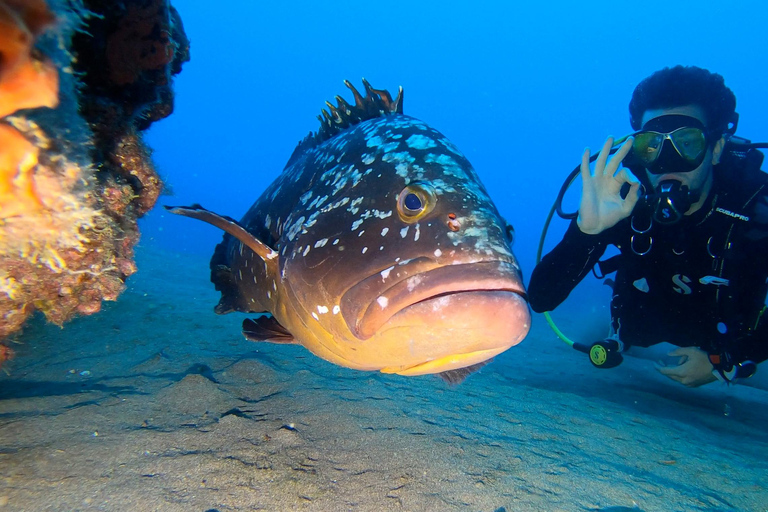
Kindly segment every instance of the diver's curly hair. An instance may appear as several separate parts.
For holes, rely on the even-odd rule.
[[[699,67],[678,65],[672,68],[668,67],[657,71],[639,83],[635,89],[629,104],[630,122],[633,130],[639,130],[642,125],[642,117],[646,110],[661,109],[690,105],[697,105],[705,111],[708,128],[716,130],[721,134],[726,132],[730,122],[735,121],[734,115],[736,106],[736,99],[734,94],[725,84],[722,76]]]

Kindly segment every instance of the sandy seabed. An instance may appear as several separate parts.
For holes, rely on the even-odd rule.
[[[403,377],[353,371],[327,364],[301,347],[251,343],[238,333],[242,315],[215,316],[211,310],[219,297],[208,281],[207,259],[140,249],[138,273],[118,303],[105,305],[103,313],[71,322],[63,330],[38,320],[26,328],[0,381],[0,510],[27,511],[344,511],[648,511],[768,511],[768,391],[715,384],[691,391],[659,375],[648,360],[629,358],[615,370],[596,370],[585,357],[557,340],[539,316],[529,337],[459,386],[450,387],[434,376]]]

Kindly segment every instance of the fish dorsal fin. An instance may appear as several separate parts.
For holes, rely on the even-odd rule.
[[[493,360],[488,360],[465,367],[439,373],[436,375],[452,386],[460,384],[465,380],[467,376],[477,371]]]
[[[252,250],[264,261],[268,271],[272,276],[276,275],[278,253],[268,246],[256,238],[236,221],[231,218],[217,214],[207,210],[197,203],[187,207],[177,207],[165,206],[165,209],[172,213],[200,220],[206,222],[219,228],[228,233],[248,247]]]
[[[242,327],[243,333],[248,340],[253,341],[263,341],[281,344],[290,344],[297,343],[292,334],[286,329],[272,316],[262,316],[255,319],[247,319],[243,321]]]
[[[335,97],[336,105],[326,101],[328,110],[322,109],[318,119],[322,125],[316,133],[310,132],[296,147],[286,166],[290,165],[303,152],[318,145],[350,127],[367,120],[392,114],[403,114],[403,88],[399,87],[397,96],[393,99],[390,93],[384,89],[374,89],[364,77],[362,80],[365,92],[365,97],[347,80],[343,82],[353,93],[355,104],[351,105],[340,96]]]

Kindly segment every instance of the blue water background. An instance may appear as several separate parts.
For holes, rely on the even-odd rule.
[[[481,2],[435,1],[391,2],[289,2],[231,1],[219,6],[199,0],[175,0],[191,43],[192,58],[176,81],[175,114],[152,127],[147,138],[160,171],[173,194],[160,200],[163,204],[199,204],[239,219],[261,192],[280,173],[297,142],[318,125],[315,115],[337,94],[353,101],[341,80],[348,79],[361,88],[360,77],[394,93],[401,84],[405,90],[404,112],[423,120],[448,136],[470,159],[503,215],[514,225],[518,237],[514,248],[528,278],[533,267],[537,243],[546,215],[565,176],[579,161],[584,147],[599,148],[608,134],[622,136],[630,131],[627,106],[635,84],[659,68],[678,64],[698,65],[722,74],[736,95],[741,116],[738,134],[754,140],[768,140],[768,61],[764,43],[766,6],[758,2],[680,1],[661,4],[607,2]],[[183,252],[209,255],[222,234],[208,225],[164,213],[157,208],[142,221],[142,244]],[[574,307],[604,315],[607,294],[593,282]],[[546,247],[551,248],[558,240],[567,223],[556,218]],[[567,200],[568,209],[576,209],[577,190]]]

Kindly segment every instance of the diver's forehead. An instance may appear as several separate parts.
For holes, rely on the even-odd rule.
[[[698,120],[707,127],[707,121],[704,109],[698,105],[686,105],[684,106],[680,106],[667,108],[651,109],[645,111],[643,115],[641,125],[643,126],[651,120],[666,115],[682,115],[692,117]]]

